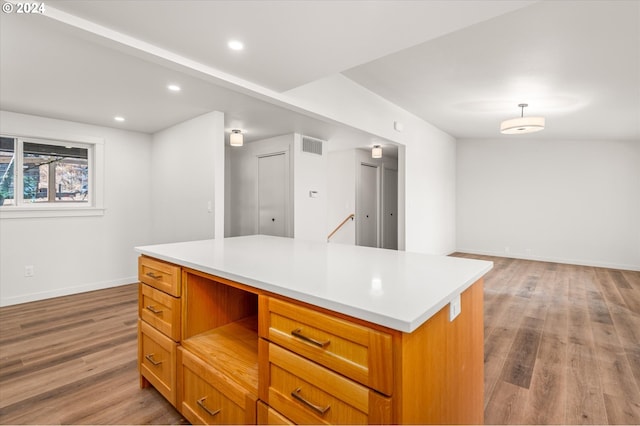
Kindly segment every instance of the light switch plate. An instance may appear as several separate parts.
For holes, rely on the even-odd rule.
[[[450,301],[449,306],[449,321],[452,322],[461,312],[461,299],[459,293],[455,298]]]

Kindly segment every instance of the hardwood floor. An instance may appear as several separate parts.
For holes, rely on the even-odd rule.
[[[455,255],[494,261],[495,267],[485,278],[485,424],[640,424],[640,272],[634,272],[462,254]],[[0,424],[182,424],[185,419],[152,388],[140,389],[136,364],[137,285],[132,285],[9,307],[0,308]]]
[[[181,415],[153,388],[140,389],[136,362],[137,352],[137,283],[121,287],[8,307],[0,308],[0,424],[173,424],[186,423]]]
[[[455,254],[460,257],[494,260],[494,268],[485,278],[485,424],[640,424],[640,272],[635,272],[473,255]]]

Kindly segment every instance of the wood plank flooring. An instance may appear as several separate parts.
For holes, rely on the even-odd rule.
[[[485,278],[485,424],[640,424],[640,273],[635,272],[461,254],[455,256],[493,260],[496,266]],[[136,364],[137,284],[9,307],[0,308],[0,424],[186,424],[186,420],[152,388],[140,389]]]
[[[136,362],[137,352],[137,283],[127,286],[8,307],[0,308],[0,424],[178,424],[187,422],[154,388],[140,389]]]
[[[640,273],[599,268],[462,254],[454,256],[492,260],[495,267],[485,278],[485,424],[640,424]]]

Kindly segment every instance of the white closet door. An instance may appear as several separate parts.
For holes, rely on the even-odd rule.
[[[286,236],[288,187],[287,180],[287,159],[284,153],[258,157],[258,234],[278,236]]]
[[[398,174],[397,170],[383,168],[383,189],[382,194],[383,200],[382,237],[382,247],[384,248],[397,250],[398,246],[398,218],[397,214],[398,198]]]
[[[378,213],[379,205],[378,172],[378,167],[373,165],[361,164],[359,174],[359,202],[357,207],[356,218],[357,229],[356,238],[356,244],[361,246],[378,247]]]

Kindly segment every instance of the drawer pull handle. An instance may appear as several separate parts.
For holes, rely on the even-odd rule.
[[[307,342],[308,342],[321,348],[324,348],[330,344],[330,340],[320,341],[317,340],[309,337],[302,334],[302,330],[299,328],[291,331],[291,334],[296,337]]]
[[[205,403],[204,403],[207,397],[206,396],[197,400],[197,404],[207,413],[211,416],[214,416],[220,413],[221,409],[218,409],[214,411],[212,411],[208,408],[206,407]]]
[[[153,358],[154,356],[154,354],[148,354],[150,355],[145,355],[145,358],[155,366],[162,364],[162,361],[157,361]]]
[[[162,313],[164,311],[160,310],[156,310],[154,306],[150,305],[145,308],[153,313],[157,315]]]
[[[300,395],[301,388],[298,388],[291,392],[291,396],[316,412],[321,416],[325,415],[328,410],[330,409],[330,405],[323,407],[316,405],[307,400]]]
[[[151,278],[157,280],[162,278],[162,275],[157,275],[153,272],[148,272],[146,275]]]

